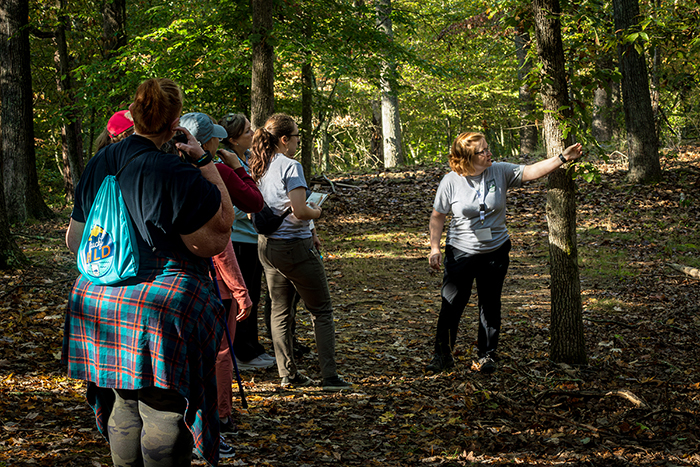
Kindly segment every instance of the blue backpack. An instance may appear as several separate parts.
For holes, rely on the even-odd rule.
[[[115,175],[107,175],[101,185],[87,217],[77,256],[77,263],[79,271],[89,280],[96,285],[111,285],[137,275],[139,264],[139,254],[136,235],[117,180],[119,176],[127,165],[144,152],[134,155]]]

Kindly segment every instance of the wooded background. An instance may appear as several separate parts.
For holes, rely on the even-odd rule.
[[[202,111],[218,119],[227,112],[245,112],[256,127],[274,111],[290,113],[299,121],[302,132],[301,160],[308,174],[445,161],[450,142],[463,130],[484,131],[497,157],[505,159],[521,153],[551,152],[569,140],[583,142],[587,152],[606,156],[617,151],[629,159],[629,177],[635,182],[655,182],[661,177],[660,159],[673,156],[680,141],[699,138],[698,84],[700,9],[694,0],[667,2],[630,0],[566,2],[555,0],[452,1],[374,0],[213,0],[198,2],[150,0],[56,0],[52,1],[0,0],[0,87],[3,185],[0,226],[52,216],[52,209],[70,205],[74,187],[110,115],[127,107],[138,84],[148,77],[170,77],[181,85],[186,95],[185,111]],[[0,230],[2,265],[21,259],[6,231]],[[590,180],[596,175],[591,165],[579,164],[579,174]]]

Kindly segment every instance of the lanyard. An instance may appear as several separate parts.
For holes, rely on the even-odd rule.
[[[485,200],[487,191],[485,185],[485,170],[482,175],[479,185],[477,189],[467,177],[467,180],[470,186],[476,191],[479,202],[479,208],[480,220],[483,225],[485,218],[485,213],[486,207]]]

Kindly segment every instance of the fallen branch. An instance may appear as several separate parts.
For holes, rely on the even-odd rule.
[[[668,266],[674,269],[684,273],[689,276],[696,279],[700,279],[700,271],[699,269],[686,266],[675,263],[668,263]]]
[[[639,408],[644,408],[648,407],[648,404],[640,398],[635,395],[630,391],[626,390],[618,390],[616,391],[611,391],[605,394],[607,396],[616,395],[624,398],[631,402]]]

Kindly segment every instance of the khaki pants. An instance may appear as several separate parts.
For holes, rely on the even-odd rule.
[[[335,359],[335,331],[331,298],[325,271],[322,261],[315,249],[311,238],[284,240],[270,239],[260,234],[258,244],[259,258],[264,268],[268,289],[271,299],[271,331],[277,364],[280,377],[292,377],[297,373],[297,369],[293,354],[293,325],[294,315],[293,304],[294,290],[298,292],[311,315],[322,378],[332,378],[338,374]]]

